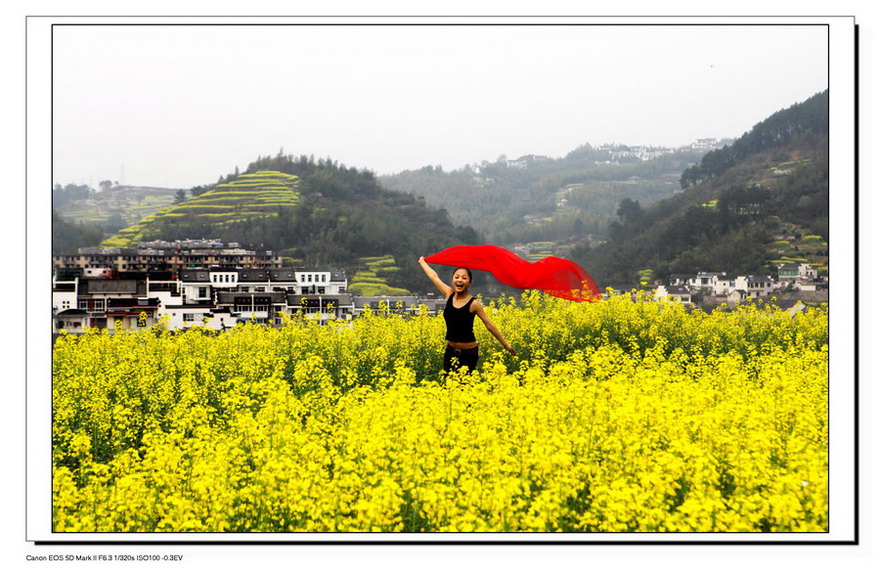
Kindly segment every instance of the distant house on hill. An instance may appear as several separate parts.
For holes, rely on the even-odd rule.
[[[712,272],[700,271],[697,275],[695,285],[696,289],[702,289],[714,291],[720,277],[726,275],[722,272]]]
[[[737,290],[749,297],[763,297],[778,290],[784,282],[778,283],[768,276],[762,275],[734,276],[721,272],[710,272],[702,271],[696,274],[676,274],[671,276],[671,286],[687,288],[691,293],[701,292],[715,297],[725,297],[729,296],[735,299],[739,298],[741,294],[733,294]]]
[[[751,276],[740,276],[735,279],[735,289],[745,291],[750,297],[761,297],[767,295],[776,289],[773,281],[769,276],[759,275]]]
[[[688,304],[692,303],[692,294],[686,287],[680,286],[669,286],[659,285],[655,292],[655,298],[659,300],[663,300],[670,298],[675,301]]]
[[[778,266],[778,278],[781,283],[788,282],[795,282],[798,280],[803,280],[816,279],[817,275],[816,270],[810,264],[804,263],[784,263]]]
[[[695,286],[697,279],[697,274],[672,274],[671,279],[671,284],[675,286]]]
[[[723,274],[716,277],[714,288],[714,296],[727,296],[735,287],[736,277],[731,275]]]
[[[722,147],[720,143],[716,138],[700,138],[692,144],[691,143],[691,148],[695,150],[711,150]]]
[[[546,161],[549,159],[547,156],[531,154],[529,155],[523,156],[515,160],[506,160],[506,166],[510,168],[527,169],[532,164]]]

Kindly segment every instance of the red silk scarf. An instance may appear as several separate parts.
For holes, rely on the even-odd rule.
[[[582,268],[572,261],[551,256],[532,263],[522,259],[512,252],[492,245],[462,245],[449,248],[425,258],[426,262],[443,265],[461,267],[490,272],[500,282],[519,289],[539,289],[552,296],[577,301],[596,301],[601,299],[601,293],[596,283]]]

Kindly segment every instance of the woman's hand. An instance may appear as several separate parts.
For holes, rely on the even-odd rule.
[[[511,355],[516,356],[516,353],[513,347],[508,343],[507,342],[504,346],[504,347]]]

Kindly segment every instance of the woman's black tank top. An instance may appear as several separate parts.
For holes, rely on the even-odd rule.
[[[460,308],[456,308],[453,304],[454,294],[449,297],[443,313],[447,328],[446,339],[453,342],[464,343],[476,342],[476,340],[473,328],[475,313],[470,311],[470,306],[476,297],[472,297],[465,305]]]

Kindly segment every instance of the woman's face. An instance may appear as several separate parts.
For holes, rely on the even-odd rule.
[[[452,279],[452,286],[456,293],[461,293],[466,292],[471,283],[470,275],[466,269],[461,268],[454,271]]]

